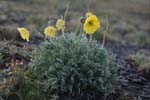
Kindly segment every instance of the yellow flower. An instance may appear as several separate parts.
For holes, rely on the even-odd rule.
[[[94,34],[95,31],[99,28],[100,28],[100,23],[96,15],[92,15],[90,16],[86,19],[84,24],[83,27],[84,31],[88,34]]]
[[[56,26],[57,30],[63,30],[64,29],[65,21],[62,19],[58,19],[56,23]]]
[[[44,29],[44,34],[49,37],[52,38],[50,37],[55,37],[56,33],[56,28],[52,26],[49,26]]]
[[[87,12],[86,14],[86,18],[90,17],[90,16],[94,14],[90,12]]]
[[[20,35],[22,38],[23,39],[27,41],[29,41],[29,35],[30,35],[28,30],[25,28],[17,28],[18,32],[19,30]]]

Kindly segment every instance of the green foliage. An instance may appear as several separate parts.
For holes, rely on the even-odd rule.
[[[28,48],[21,48],[20,46],[16,46],[21,44],[15,44],[15,42],[11,41],[7,42],[3,41],[5,42],[0,42],[0,48],[1,46],[0,51],[0,67],[6,67],[4,68],[8,67],[11,62],[11,60],[13,57],[19,59],[23,60],[28,61],[30,57],[29,56],[31,53],[30,49],[29,51]]]
[[[146,70],[147,72],[150,71],[150,61],[149,63],[150,59],[149,54],[146,54],[138,52],[137,53],[129,55],[129,58],[135,61],[136,67],[137,70],[140,71]]]
[[[116,66],[113,61],[112,57],[109,56],[107,52],[104,48],[102,48],[100,44],[93,40],[90,43],[85,35],[81,35],[77,36],[76,34],[70,33],[72,34],[67,34],[61,35],[55,38],[53,38],[48,42],[46,42],[40,45],[33,53],[31,63],[31,69],[28,69],[32,72],[32,76],[38,80],[43,84],[45,92],[53,94],[67,94],[76,96],[80,95],[86,91],[91,92],[89,91],[94,90],[97,92],[112,92],[113,90],[114,84],[116,77]]]
[[[137,41],[139,45],[150,45],[150,34],[148,32],[144,32],[140,31],[142,32],[137,32],[137,35],[135,35],[135,38],[137,38]]]
[[[37,85],[33,84],[33,82],[29,80],[25,79],[25,75],[24,71],[21,70],[17,71],[17,73],[13,70],[11,64],[14,64],[14,62],[12,62],[12,59],[16,60],[16,58],[19,62],[19,60],[23,61],[23,64],[21,65],[19,64],[15,66],[17,68],[14,70],[17,70],[21,68],[23,69],[24,67],[25,69],[27,68],[27,64],[30,58],[29,56],[31,52],[25,48],[21,48],[21,47],[14,44],[12,43],[15,43],[11,41],[7,42],[5,41],[0,43],[0,77],[0,100],[6,100],[1,98],[8,98],[7,100],[45,100],[38,97],[39,93],[37,90],[38,90]],[[42,98],[41,94],[40,92],[40,95]],[[41,99],[38,99],[39,98]]]
[[[12,98],[10,99],[21,100],[46,100],[46,99],[45,95],[40,86],[41,86],[39,83],[31,80],[26,77],[26,74],[21,68],[14,76],[13,78],[14,82],[12,85],[12,90],[11,88],[12,94],[12,95],[8,96]]]

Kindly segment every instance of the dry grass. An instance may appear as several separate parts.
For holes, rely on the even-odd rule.
[[[137,54],[133,54],[129,56],[129,58],[134,60],[136,65],[138,66],[136,66],[138,71],[141,71],[146,70],[147,72],[150,71],[150,56],[142,53],[135,53]]]

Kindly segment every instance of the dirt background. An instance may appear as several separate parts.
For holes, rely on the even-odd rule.
[[[106,42],[104,47],[110,52],[114,54],[116,57],[119,70],[118,73],[118,82],[121,88],[129,97],[124,97],[117,100],[133,100],[132,96],[133,97],[139,97],[137,96],[148,97],[142,100],[149,100],[150,94],[150,83],[149,74],[145,75],[149,77],[146,79],[134,69],[137,67],[132,60],[127,58],[131,55],[138,53],[146,55],[150,60],[150,0],[70,0],[69,9],[66,18],[67,22],[66,23],[66,32],[74,32],[80,23],[81,17],[84,17],[87,11],[91,11],[99,17],[101,24],[101,28],[94,34],[93,38],[98,40],[101,44],[102,42],[103,34],[106,29],[107,20],[109,24],[109,28],[106,35]],[[0,64],[4,65],[7,63],[12,63],[10,59],[13,59],[14,56],[16,56],[16,50],[18,57],[18,53],[22,60],[22,57],[26,62],[30,61],[26,58],[24,58],[19,54],[23,54],[21,49],[26,42],[22,40],[17,31],[17,27],[25,27],[29,29],[31,34],[31,40],[28,44],[36,44],[40,43],[43,39],[43,31],[44,27],[48,25],[49,22],[51,22],[51,25],[55,25],[57,19],[63,16],[66,8],[67,0],[0,0],[0,52],[2,55],[6,53],[7,56],[3,56],[7,59],[0,59]],[[119,95],[123,95],[123,92],[118,92],[122,94],[115,94],[118,96],[110,96],[111,100],[115,100]],[[0,71],[1,72],[8,67],[0,67]],[[0,79],[1,81],[4,78],[0,72]],[[9,53],[5,52],[6,48],[7,47]],[[35,47],[31,47],[32,50]],[[29,47],[27,51],[31,48]],[[0,80],[0,85],[2,83]]]

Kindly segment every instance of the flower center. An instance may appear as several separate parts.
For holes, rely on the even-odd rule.
[[[89,25],[92,26],[93,25],[93,21],[89,21]]]

